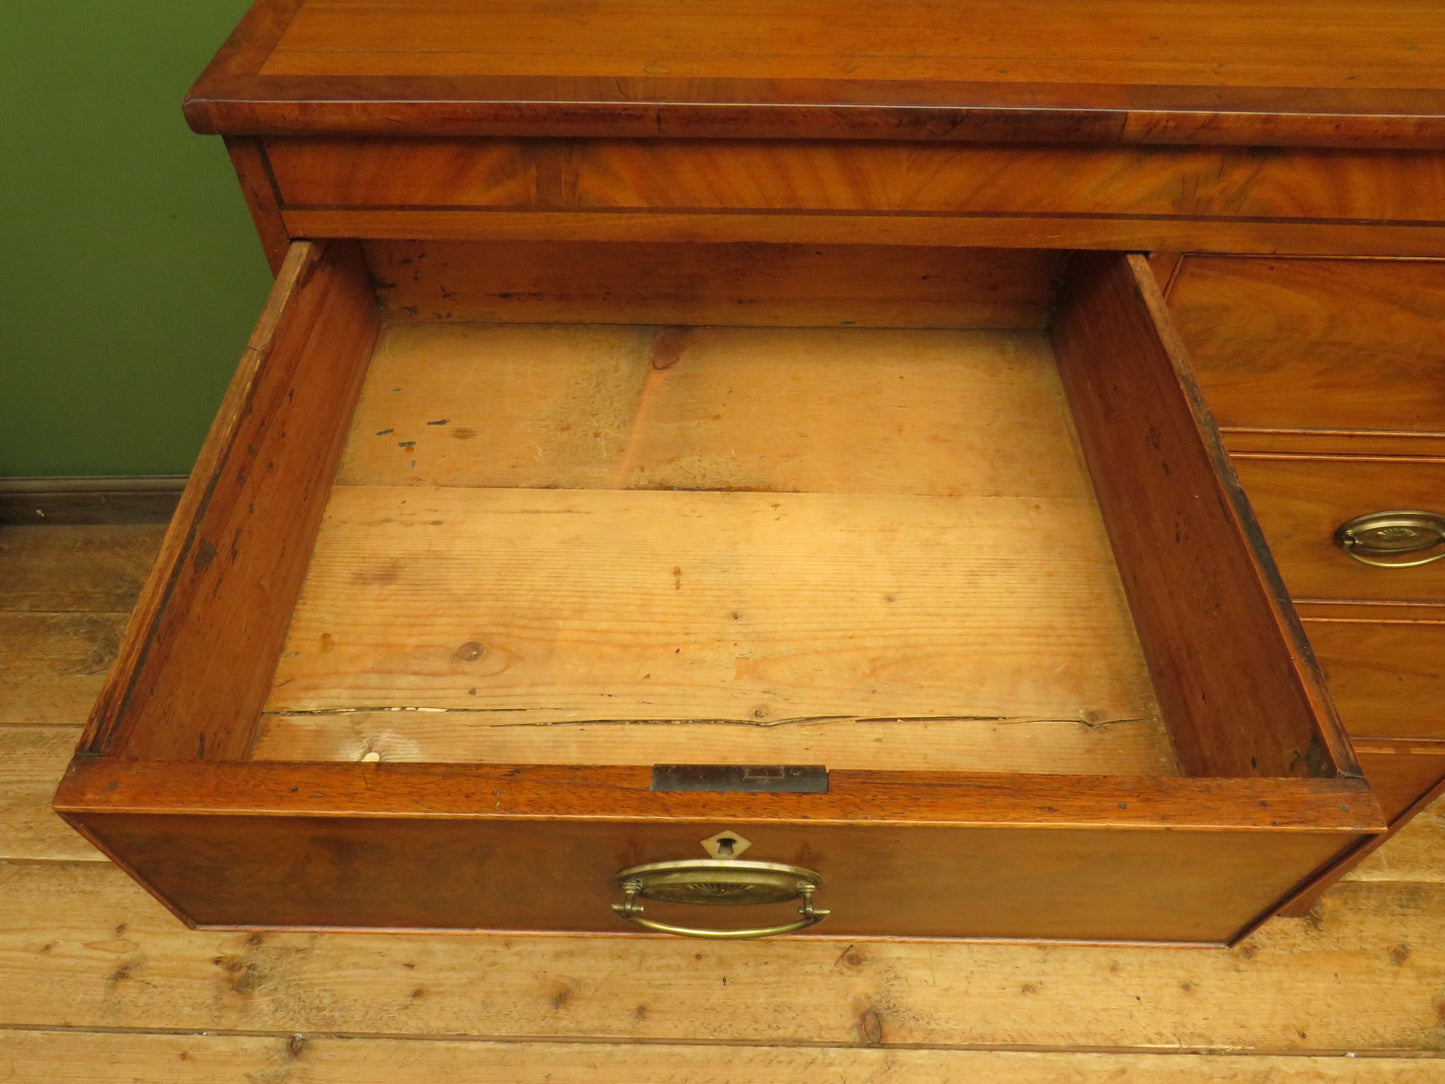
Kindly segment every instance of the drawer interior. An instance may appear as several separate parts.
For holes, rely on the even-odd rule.
[[[1235,735],[1208,731],[1222,713],[1179,672],[1240,663],[1178,656],[1197,645],[1144,644],[1109,535],[1138,529],[1105,522],[1054,352],[1067,253],[750,245],[485,245],[370,242],[364,261],[384,312],[302,584],[247,755],[257,760],[609,765],[812,764],[834,769],[1112,775],[1315,774],[1333,770],[1306,688],[1254,708],[1273,717],[1231,722],[1256,748],[1225,749]],[[1214,606],[1192,537],[1160,560],[1153,583],[1132,576],[1135,605]],[[1280,641],[1264,652],[1276,669],[1300,646]],[[1107,418],[1095,417],[1096,443],[1115,444]],[[1294,671],[1269,678],[1274,690],[1300,679]],[[1162,707],[1158,682],[1176,687]]]
[[[508,324],[401,321],[383,326],[265,710],[255,755],[262,758],[589,763],[825,764],[829,767],[1171,775],[1177,769],[1044,331]]]

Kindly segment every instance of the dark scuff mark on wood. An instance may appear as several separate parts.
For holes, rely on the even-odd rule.
[[[653,340],[650,350],[650,364],[653,371],[660,371],[669,369],[676,365],[685,351],[697,341],[704,329],[696,327],[680,327],[661,330]]]
[[[197,543],[192,559],[193,568],[196,573],[204,573],[211,565],[217,554],[216,548],[208,539],[200,538]]]

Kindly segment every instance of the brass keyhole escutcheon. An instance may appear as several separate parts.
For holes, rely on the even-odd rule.
[[[753,844],[736,832],[722,831],[707,839],[701,841],[701,846],[712,857],[718,859],[739,859]]]

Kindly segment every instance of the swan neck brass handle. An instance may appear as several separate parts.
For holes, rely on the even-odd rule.
[[[814,926],[830,914],[814,906],[813,897],[823,880],[818,874],[805,868],[772,863],[716,859],[653,863],[624,870],[615,877],[624,894],[623,902],[612,904],[612,911],[627,922],[648,930],[687,937],[724,940],[754,939],[796,932]],[[784,923],[760,927],[730,928],[692,927],[659,921],[645,916],[642,898],[668,902],[711,906],[776,903],[799,898],[798,918]]]
[[[1445,515],[1417,510],[1393,510],[1375,512],[1357,517],[1341,525],[1335,532],[1335,541],[1353,560],[1375,567],[1393,569],[1419,567],[1445,558]]]

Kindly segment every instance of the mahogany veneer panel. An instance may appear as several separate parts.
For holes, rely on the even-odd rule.
[[[1105,0],[1084,11],[1043,0],[937,5],[903,19],[879,20],[876,9],[856,0],[837,3],[714,4],[706,20],[664,4],[634,0],[599,9],[580,4],[495,3],[481,20],[453,1],[427,0],[402,7],[357,0],[312,0],[299,8],[261,68],[262,74],[417,75],[505,74],[633,77],[665,73],[680,78],[771,79],[783,57],[791,77],[824,80],[931,80],[936,82],[1218,84],[1216,56],[1228,51],[1237,84],[1272,86],[1287,72],[1290,86],[1417,88],[1445,62],[1445,44],[1426,6],[1382,5],[1371,23],[1345,21],[1320,13],[1322,5],[1280,4],[1268,12],[1240,8],[1231,19],[1188,19],[1181,11],[1166,15],[1126,0]],[[1406,37],[1418,46],[1402,57],[1397,44]]]
[[[1395,827],[1416,807],[1425,805],[1445,784],[1445,742],[1424,740],[1373,741],[1366,739],[1360,742],[1360,761],[1387,817]]]
[[[1342,457],[1309,457],[1287,458],[1236,456],[1234,462],[1290,592],[1296,599],[1345,599],[1433,603],[1445,602],[1445,562],[1404,569],[1383,569],[1356,562],[1333,542],[1338,526],[1364,513],[1394,509],[1417,509],[1445,514],[1445,460],[1423,459],[1412,461]]]
[[[1366,152],[1247,149],[973,146],[835,142],[598,140],[597,141],[289,138],[267,139],[264,148],[285,208],[466,209],[592,212],[788,211],[815,214],[868,213],[926,215],[1176,217],[1420,224],[1445,222],[1445,151],[1382,156]]]
[[[1429,5],[1290,2],[1265,9],[1207,4],[1161,6],[1123,0],[1090,5],[976,0],[909,9],[906,18],[882,19],[869,4],[796,2],[711,4],[707,16],[641,0],[606,5],[516,3],[478,8],[437,0],[403,4],[329,0],[261,0],[252,10],[189,96],[186,115],[198,130],[257,133],[323,128],[378,134],[407,130],[451,134],[830,137],[916,139],[1407,146],[1441,139],[1443,32]]]
[[[1369,832],[1375,804],[1363,784],[1320,780],[1167,780],[900,773],[836,773],[828,795],[652,794],[645,769],[328,765],[196,764],[187,776],[185,814],[155,795],[170,784],[149,765],[97,760],[72,764],[60,807],[109,853],[127,857],[183,916],[198,925],[375,926],[616,931],[614,871],[640,861],[693,855],[699,841],[726,826],[756,841],[755,851],[828,869],[824,899],[838,910],[822,936],[900,935],[1221,941],[1266,912],[1297,876]]]
[[[1393,615],[1354,616],[1355,606],[1314,607],[1314,611],[1334,610],[1335,616],[1306,616],[1303,625],[1327,678],[1332,695],[1347,731],[1360,738],[1381,737],[1445,739],[1445,611],[1412,607],[1395,607]]]
[[[1445,436],[1445,348],[1440,331],[1445,321],[1445,261],[1380,260],[1376,261],[1251,259],[1193,256],[1186,258],[1169,294],[1170,307],[1190,350],[1198,379],[1219,424],[1226,428],[1329,430],[1317,436],[1314,451],[1344,450],[1339,439],[1363,431],[1372,439],[1366,450],[1408,455],[1411,445],[1400,434]],[[1270,450],[1259,443],[1267,434],[1241,433],[1226,438],[1239,450]],[[1333,450],[1321,445],[1333,437]]]
[[[1009,248],[1445,255],[1445,159],[1438,150],[1390,155],[1348,150],[1172,147],[1135,148],[829,141],[598,139],[339,138],[327,131],[317,136],[264,139],[282,226],[290,235],[410,239],[907,245]],[[272,229],[271,193],[251,208]]]

